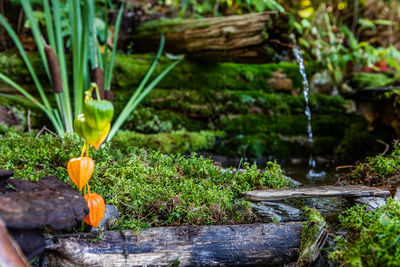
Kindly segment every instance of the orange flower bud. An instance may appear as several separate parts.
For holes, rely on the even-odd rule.
[[[84,222],[96,228],[102,219],[104,215],[105,209],[105,203],[102,197],[96,193],[89,193],[89,194],[84,196],[84,197],[87,202],[89,209],[89,214],[85,217]]]
[[[68,173],[71,179],[74,183],[79,189],[80,190],[82,190],[85,185],[87,184],[93,173],[94,169],[94,161],[89,157],[80,157],[76,158],[71,158],[68,163],[67,166]]]

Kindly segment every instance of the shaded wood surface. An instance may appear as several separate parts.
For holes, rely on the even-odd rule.
[[[321,250],[325,245],[328,235],[327,223],[321,215],[320,220],[316,221],[307,221],[307,228],[304,228],[302,235],[307,235],[302,237],[302,242],[299,254],[298,262],[300,266],[309,266],[317,260],[320,254]],[[304,232],[304,229],[308,229],[306,231],[307,233]]]
[[[19,229],[34,229],[46,225],[50,226],[54,229],[64,229],[72,226],[85,218],[89,211],[86,202],[79,192],[58,179],[54,176],[44,178],[37,182],[31,182],[18,179],[8,179],[0,181],[0,216],[8,227]]]
[[[383,197],[390,194],[389,190],[372,187],[364,186],[321,186],[319,187],[307,187],[297,188],[281,189],[261,190],[249,191],[242,193],[244,197],[248,200],[253,201],[275,201],[289,199],[316,198],[327,197],[348,197],[353,198],[358,197],[381,196]]]
[[[10,235],[3,221],[0,218],[0,266],[9,267],[19,267],[30,266],[21,250],[18,245],[15,241]]]
[[[150,21],[141,24],[135,29],[131,38],[134,43],[135,52],[151,52],[156,51],[159,43],[161,33],[165,34],[166,42],[165,51],[176,54],[184,54],[192,58],[209,61],[223,61],[256,63],[271,62],[278,51],[284,49],[283,43],[288,43],[287,31],[283,27],[288,24],[283,22],[284,18],[278,16],[276,12],[267,12],[221,17],[194,19],[165,19]]]
[[[9,178],[13,176],[14,174],[14,172],[13,171],[0,169],[0,180],[8,179]]]
[[[107,231],[100,235],[96,241],[96,233],[64,235],[56,237],[49,237],[46,263],[50,266],[164,266],[179,262],[179,266],[280,266],[285,263],[297,261],[302,228],[302,222],[244,225],[204,226],[188,226],[153,228],[147,229],[137,234],[132,231]]]

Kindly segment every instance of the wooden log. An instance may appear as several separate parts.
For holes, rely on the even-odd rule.
[[[51,266],[167,266],[178,262],[180,266],[281,266],[286,263],[293,262],[297,260],[302,228],[302,222],[246,225],[205,226],[188,226],[153,228],[145,230],[138,234],[132,231],[104,231],[96,241],[96,233],[63,235],[56,237],[49,237],[46,264]]]
[[[21,267],[30,266],[21,250],[18,245],[10,235],[4,223],[0,218],[0,266],[15,267]]]
[[[302,231],[302,236],[300,250],[298,262],[300,266],[309,266],[316,261],[320,254],[321,249],[324,247],[328,235],[327,224],[325,220],[320,213],[316,210],[309,210],[307,216],[308,214],[308,220],[306,225]]]
[[[166,42],[165,51],[176,54],[184,54],[189,57],[204,61],[223,61],[249,63],[259,63],[272,62],[277,53],[287,48],[281,44],[288,42],[287,30],[282,27],[289,24],[283,22],[283,17],[278,16],[277,12],[268,11],[270,12],[255,13],[222,17],[195,19],[164,19],[146,22],[141,24],[135,29],[131,38],[134,43],[136,52],[147,52],[156,51],[160,38],[161,33],[165,34]],[[122,41],[126,43],[127,39]]]
[[[319,187],[304,187],[300,188],[280,189],[262,190],[248,191],[242,193],[244,197],[248,200],[253,201],[275,201],[289,199],[318,198],[327,197],[344,197],[351,198],[362,197],[379,196],[384,197],[390,194],[389,190],[379,188],[364,186],[321,186]]]
[[[25,230],[38,228],[46,225],[50,226],[54,229],[64,229],[72,226],[85,218],[89,211],[86,202],[79,192],[58,179],[55,175],[41,179],[37,182],[31,182],[18,179],[14,179],[0,180],[0,216],[8,227]]]

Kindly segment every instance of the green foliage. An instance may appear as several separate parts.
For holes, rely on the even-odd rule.
[[[192,151],[206,151],[214,149],[216,137],[221,137],[224,135],[220,132],[206,131],[195,132],[177,131],[168,133],[148,134],[141,134],[129,131],[119,131],[116,136],[113,142],[122,152],[128,152],[131,147],[139,147],[157,150],[166,153],[188,153]]]
[[[353,232],[354,237],[352,241],[339,240],[338,246],[338,250],[329,255],[333,258],[342,260],[345,265],[352,266],[400,266],[400,202],[390,199],[384,207],[380,208],[375,211],[368,211],[363,207],[356,206],[346,211],[339,217],[342,227]]]
[[[104,148],[97,151],[92,150],[91,155],[96,165],[94,174],[91,180],[91,186],[92,190],[103,196],[107,204],[116,205],[122,215],[116,227],[122,229],[137,229],[155,226],[189,224],[198,225],[254,222],[255,218],[249,203],[239,199],[241,192],[258,188],[282,188],[290,185],[279,165],[270,161],[264,171],[259,170],[255,164],[251,166],[247,163],[242,166],[246,172],[237,172],[231,169],[223,170],[211,160],[199,157],[195,153],[187,157],[180,155],[167,155],[151,150],[139,149],[126,144],[124,140],[120,143],[108,143]],[[67,174],[66,165],[69,159],[79,153],[79,140],[72,136],[66,136],[64,140],[59,137],[48,134],[43,134],[36,138],[34,133],[21,133],[13,128],[7,129],[1,125],[0,130],[0,167],[16,171],[14,177],[34,181],[39,179],[46,175],[56,175],[62,180],[73,186]]]
[[[179,13],[179,16],[195,16],[197,17],[213,15],[214,16],[218,16],[223,15],[227,13],[232,14],[232,13],[237,14],[253,12],[263,12],[267,10],[272,10],[281,12],[285,12],[284,8],[280,4],[278,0],[210,0],[201,1],[197,0],[174,0],[169,2],[173,8],[177,9]]]
[[[400,159],[400,144],[396,141],[394,145],[393,151],[388,155],[383,156],[379,155],[372,157],[368,157],[365,162],[358,164],[354,170],[349,178],[351,182],[359,182],[371,185],[375,185],[384,184],[399,173]]]

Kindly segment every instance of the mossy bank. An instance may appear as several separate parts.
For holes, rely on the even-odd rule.
[[[93,177],[90,181],[91,189],[104,197],[106,203],[117,206],[122,216],[113,227],[121,229],[139,229],[154,226],[179,225],[189,224],[194,225],[248,223],[258,221],[251,209],[250,203],[239,198],[241,192],[258,188],[280,188],[290,186],[279,165],[270,162],[264,170],[259,170],[256,166],[244,165],[246,172],[237,172],[230,169],[223,170],[211,160],[199,157],[194,154],[185,157],[179,154],[168,155],[152,150],[139,149],[123,143],[114,142],[96,151],[92,150],[91,155],[95,162],[96,166]],[[16,179],[37,180],[47,175],[56,175],[60,179],[74,186],[67,175],[66,165],[69,159],[80,154],[81,141],[75,136],[67,136],[62,139],[46,133],[36,137],[37,132],[23,133],[13,128],[9,129],[0,128],[0,168],[14,170]]]

